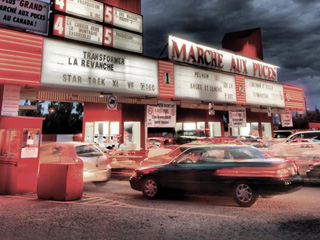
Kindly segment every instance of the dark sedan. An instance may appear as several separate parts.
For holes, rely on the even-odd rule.
[[[306,173],[309,180],[320,183],[320,163],[314,163],[314,164],[310,166],[309,171],[308,169]]]
[[[146,198],[151,199],[158,198],[161,194],[169,192],[177,193],[202,194],[232,196],[238,205],[244,207],[249,207],[253,205],[259,196],[265,197],[285,193],[296,191],[302,187],[303,181],[297,166],[294,162],[278,158],[273,158],[260,150],[251,146],[241,145],[214,145],[210,146],[202,146],[189,149],[185,151],[167,164],[149,166],[136,169],[130,180],[131,187],[136,190],[141,191]]]

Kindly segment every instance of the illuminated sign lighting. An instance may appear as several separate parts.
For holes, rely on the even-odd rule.
[[[168,44],[168,55],[169,59],[176,61],[213,69],[221,71],[263,79],[273,81],[277,81],[277,68],[279,67],[264,62],[255,60],[228,52],[208,47],[169,35]]]
[[[96,47],[87,46],[80,44],[66,42],[50,39],[44,39],[41,80],[41,86],[63,87],[75,89],[94,90],[100,92],[104,92],[136,94],[146,96],[158,96],[158,92],[157,61],[150,59],[125,53],[120,53],[110,49],[104,49]]]

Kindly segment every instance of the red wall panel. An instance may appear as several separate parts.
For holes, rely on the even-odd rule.
[[[133,12],[139,14],[141,14],[141,0],[99,0],[99,1],[109,5],[124,9],[128,11]]]
[[[43,37],[20,32],[3,29],[0,28],[0,83],[7,84],[29,85],[32,86],[40,86],[42,62]]]
[[[100,121],[121,121],[121,105],[118,105],[118,109],[116,110],[109,110],[107,109],[107,105],[106,103],[102,104],[96,103],[91,103],[85,102],[84,105],[83,119],[83,123],[87,122]]]

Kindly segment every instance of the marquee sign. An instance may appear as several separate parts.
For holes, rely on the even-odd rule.
[[[55,9],[59,11],[78,16],[92,20],[103,22],[103,17],[104,5],[103,3],[91,0],[80,0],[82,1],[74,0],[56,0],[55,3]]]
[[[248,105],[258,105],[284,108],[285,104],[284,103],[283,86],[280,84],[273,83],[265,81],[254,80],[250,79],[245,79],[245,81],[246,101]]]
[[[53,35],[83,42],[94,43],[92,44],[102,45],[115,48],[134,52],[141,53],[143,52],[142,36],[128,32],[108,27],[103,27],[102,25],[93,23],[75,18],[58,14],[54,15]]]
[[[142,16],[128,11],[104,4],[100,2],[92,0],[55,0],[55,9],[58,11],[96,21],[101,22],[138,33],[142,33]]]
[[[100,92],[124,93],[133,94],[139,94],[145,96],[158,96],[157,61],[150,59],[125,53],[120,53],[116,51],[88,46],[51,39],[44,39],[43,56],[42,63],[41,86],[63,87],[75,89],[96,90]]]
[[[221,102],[236,103],[236,99],[235,80],[234,76],[215,72],[201,70],[196,68],[184,67],[185,66],[174,65],[175,85],[175,97],[184,98],[194,99],[208,101]]]
[[[142,33],[142,16],[131,12],[125,11],[125,10],[110,6],[106,5],[105,7],[104,22],[108,24],[128,30],[140,33]]]
[[[222,71],[268,80],[273,81],[277,81],[277,66],[272,65],[267,63],[231,53],[231,52],[224,51],[208,47],[192,42],[170,35],[169,34],[168,45],[168,55],[169,59],[176,61],[190,64]]]

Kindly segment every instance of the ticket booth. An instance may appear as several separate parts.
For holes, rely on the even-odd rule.
[[[37,184],[39,160],[39,151],[42,127],[43,118],[26,117],[14,116],[15,117],[7,116],[2,116],[0,119],[0,194],[8,194],[12,195],[33,192],[37,192]]]

